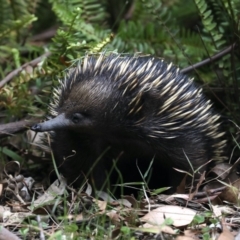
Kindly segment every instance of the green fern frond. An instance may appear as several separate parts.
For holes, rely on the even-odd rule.
[[[107,36],[105,39],[101,40],[103,41],[97,44],[93,47],[91,49],[89,52],[92,53],[97,53],[101,52],[102,49],[104,49],[104,47],[112,41],[113,35],[109,35],[111,36]]]
[[[54,0],[50,0],[50,1],[53,5],[53,10],[55,13],[59,18],[65,25],[69,25],[74,18],[80,19],[86,24],[94,24],[101,25],[106,22],[108,15],[106,11],[106,6],[102,3],[97,0],[74,0],[68,1]],[[74,22],[73,27],[77,29],[78,25],[77,22]],[[76,13],[78,13],[77,17]]]
[[[223,35],[223,27],[225,23],[223,22],[222,15],[222,8],[221,3],[219,4],[218,2],[214,1],[197,0],[195,0],[195,3],[202,19],[202,22],[206,33],[210,35],[216,50],[221,48],[222,47],[223,47],[226,42]]]
[[[58,56],[64,57],[64,61],[68,62],[72,60],[80,57],[87,51],[91,51],[100,43],[104,42],[110,35],[110,31],[106,28],[106,30],[98,25],[96,25],[97,20],[101,19],[103,24],[106,19],[107,14],[103,13],[106,12],[103,5],[99,3],[95,0],[88,1],[84,0],[62,1],[56,1],[50,0],[53,5],[53,10],[55,13],[63,23],[63,27],[58,30],[53,40],[55,44],[53,46],[51,50]]]
[[[11,12],[10,6],[8,1],[4,0],[0,0],[0,26],[3,26],[5,23],[5,21],[13,20],[13,18]]]
[[[26,33],[26,27],[28,27],[32,22],[37,20],[37,18],[32,14],[35,10],[37,6],[37,4],[39,0],[15,0],[11,1],[5,0],[0,0],[0,7],[1,5],[0,12],[0,43],[3,44],[3,40],[5,40],[5,42],[10,42],[14,40],[12,39],[16,39],[20,40],[22,35]]]
[[[34,14],[40,0],[10,0],[12,1],[4,0],[0,0],[0,7],[1,5],[0,12],[0,25],[3,25],[6,21],[13,20],[17,20],[23,17],[24,16],[31,14]]]
[[[107,11],[106,12],[107,5],[107,1],[91,0],[81,0],[83,1],[78,1],[78,5],[82,10],[82,17],[86,23],[89,23],[100,26],[107,25],[107,20],[109,17],[109,15]]]
[[[22,29],[30,25],[32,22],[37,20],[37,18],[33,15],[28,15],[24,16],[21,16],[19,19],[15,20],[11,20],[5,21],[4,25],[1,25],[0,28],[0,41],[4,39],[5,37],[9,37],[10,33],[12,35],[16,35],[16,31],[20,29]]]
[[[11,0],[13,1],[9,1],[9,6],[11,10],[13,19],[16,20],[22,17],[23,16],[28,14],[28,1],[20,0]]]
[[[240,3],[238,0],[222,0],[223,4],[231,19],[236,23],[238,22],[238,18]]]

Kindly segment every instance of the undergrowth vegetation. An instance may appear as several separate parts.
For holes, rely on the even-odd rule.
[[[47,144],[38,148],[39,141],[35,141],[36,136],[26,129],[33,123],[45,118],[52,89],[64,75],[65,69],[69,68],[85,54],[112,51],[120,53],[139,53],[155,55],[180,67],[182,71],[195,78],[198,84],[202,86],[207,96],[213,100],[215,109],[225,118],[224,127],[229,134],[229,158],[234,160],[239,156],[238,135],[240,96],[240,4],[239,0],[132,0],[47,0],[0,0],[0,159],[0,167],[5,193],[1,192],[1,200],[6,209],[18,205],[18,212],[28,212],[14,222],[10,215],[11,210],[6,210],[8,215],[1,219],[5,226],[12,227],[19,223],[19,235],[24,239],[109,239],[117,237],[121,239],[150,239],[154,236],[164,240],[161,229],[167,229],[168,234],[174,236],[179,233],[187,235],[182,226],[188,225],[195,235],[203,235],[205,239],[210,239],[212,232],[209,226],[218,222],[215,210],[211,205],[207,207],[195,202],[195,209],[202,210],[202,214],[193,214],[190,222],[174,225],[175,229],[169,230],[169,226],[173,226],[172,220],[173,216],[166,217],[158,229],[150,228],[148,232],[139,227],[152,217],[147,215],[150,211],[149,204],[172,203],[182,206],[177,199],[161,199],[157,196],[164,188],[150,195],[140,186],[142,198],[137,200],[132,196],[118,202],[112,200],[107,205],[110,195],[103,196],[101,201],[87,195],[93,193],[89,185],[84,193],[71,189],[63,180],[60,184],[52,185],[48,182],[53,158]],[[28,185],[29,191],[22,193],[19,177],[24,179],[32,177],[38,184],[34,191]],[[208,223],[208,227],[196,230],[202,223]],[[46,190],[50,185],[55,191]],[[173,209],[181,215],[180,209]],[[12,220],[7,225],[7,218]],[[16,184],[12,189],[10,184]],[[204,202],[209,203],[207,197]],[[41,219],[35,217],[41,215]]]

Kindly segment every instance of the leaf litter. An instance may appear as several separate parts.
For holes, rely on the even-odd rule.
[[[233,239],[238,234],[239,224],[239,218],[237,202],[230,203],[222,205],[214,205],[215,201],[223,203],[224,199],[224,190],[233,187],[231,183],[227,183],[225,187],[214,189],[209,189],[205,192],[195,191],[191,194],[175,194],[169,195],[149,193],[138,199],[133,196],[122,196],[121,199],[116,199],[108,193],[101,191],[97,192],[98,197],[94,196],[91,186],[87,182],[85,188],[78,190],[69,187],[63,177],[55,181],[47,188],[45,186],[35,187],[33,177],[29,182],[28,178],[20,174],[21,170],[20,165],[15,162],[10,162],[5,166],[4,173],[4,179],[0,185],[1,193],[0,218],[3,229],[2,233],[4,234],[8,231],[18,237],[24,236],[24,231],[32,233],[24,239],[38,239],[40,235],[45,236],[45,239],[101,239],[101,237],[112,239],[128,239],[133,236],[136,239],[152,239],[160,236],[164,239],[200,239],[204,236],[205,239]],[[240,191],[232,191],[232,194],[237,194],[236,200]],[[22,189],[26,189],[25,194],[21,195]],[[2,239],[0,233],[0,240],[5,238],[5,234]]]

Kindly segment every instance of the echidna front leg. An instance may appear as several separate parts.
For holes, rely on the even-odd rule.
[[[99,158],[100,154],[97,152],[93,146],[94,142],[91,138],[82,134],[81,134],[79,138],[79,134],[71,131],[62,130],[58,130],[53,134],[52,139],[52,148],[57,165],[59,168],[59,170],[66,178],[69,184],[73,183],[73,185],[78,187],[85,182],[89,180],[91,184],[96,186],[100,190],[105,180],[104,171],[104,167],[103,158]]]

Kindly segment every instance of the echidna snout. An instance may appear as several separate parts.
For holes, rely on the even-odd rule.
[[[116,161],[117,173],[121,173],[123,182],[134,182],[140,180],[135,177],[140,176],[139,169],[143,172],[147,171],[150,161],[154,161],[152,175],[156,187],[162,186],[162,181],[173,177],[166,170],[178,168],[186,171],[190,169],[189,160],[194,169],[200,168],[210,160],[213,162],[226,160],[224,150],[226,142],[223,138],[225,133],[221,131],[220,122],[220,116],[213,111],[211,102],[205,99],[201,89],[195,86],[192,80],[180,73],[179,69],[159,59],[152,57],[130,56],[115,54],[109,56],[101,55],[84,56],[81,64],[71,70],[59,88],[54,89],[54,94],[50,107],[50,120],[33,126],[32,129],[36,131],[51,131],[52,147],[55,158],[63,174],[68,178],[69,182],[73,182],[80,176],[81,181],[86,177],[92,179],[95,185],[101,186],[109,176],[104,174],[110,172]],[[171,184],[179,184],[179,179]],[[117,183],[110,178],[111,184]]]
[[[74,124],[64,116],[66,115],[62,113],[56,117],[42,123],[39,123],[32,126],[31,129],[34,131],[40,132],[51,131],[59,129],[64,129],[62,128],[68,127]]]
[[[37,132],[41,132],[41,128],[40,124],[36,124],[32,126],[31,129],[32,130]]]

